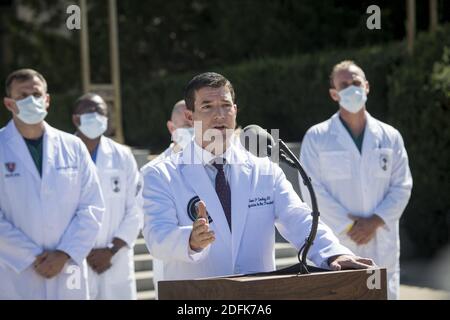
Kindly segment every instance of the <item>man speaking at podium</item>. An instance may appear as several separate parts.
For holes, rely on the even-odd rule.
[[[232,138],[236,123],[237,108],[233,86],[226,78],[219,74],[208,72],[196,76],[188,84],[185,90],[185,99],[187,107],[192,113],[195,131],[193,140],[181,152],[155,164],[147,164],[142,170],[144,181],[143,191],[145,222],[143,233],[148,247],[153,256],[163,261],[165,280],[191,279],[238,274],[273,271],[275,267],[274,245],[275,241],[275,225],[283,236],[298,249],[302,246],[309,233],[312,221],[310,208],[300,200],[279,166],[267,158],[258,158],[249,153]],[[372,260],[354,256],[352,252],[341,244],[329,228],[320,222],[314,244],[309,252],[309,259],[319,267],[335,270],[354,268],[370,268],[373,264]]]

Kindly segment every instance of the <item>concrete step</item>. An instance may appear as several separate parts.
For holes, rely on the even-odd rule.
[[[142,254],[135,254],[134,257],[135,270],[136,272],[141,271],[146,271],[153,270],[153,258],[150,254],[146,253]]]
[[[136,284],[138,293],[139,292],[153,290],[154,290],[153,277],[153,272],[151,271],[137,271],[139,272],[135,272]]]
[[[138,238],[134,247],[134,254],[140,254],[149,253],[149,252],[145,243],[145,240],[142,238]]]
[[[288,257],[276,259],[276,269],[278,270],[287,267],[291,266],[298,263],[299,262],[297,256],[293,256],[295,257]]]
[[[275,243],[275,255],[276,259],[281,258],[289,257],[293,257],[297,256],[297,250],[292,246],[288,243]]]
[[[146,248],[144,238],[139,238],[134,249],[135,253],[134,259],[135,263],[135,273],[138,296],[138,300],[155,300],[155,295],[153,281],[153,273],[152,269],[153,265],[153,257],[148,252]],[[279,269],[298,263],[297,250],[287,243],[276,243],[275,246],[276,264],[276,268]]]
[[[154,290],[150,290],[146,291],[142,291],[137,293],[137,300],[155,300],[156,296],[156,295]]]

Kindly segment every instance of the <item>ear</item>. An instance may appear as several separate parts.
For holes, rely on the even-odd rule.
[[[4,105],[7,109],[8,110],[14,114],[16,114],[18,113],[18,109],[15,103],[14,99],[8,97],[4,97],[4,101],[3,99]]]
[[[79,127],[81,123],[80,124],[80,119],[79,115],[73,114],[72,117],[72,122],[77,129]]]
[[[368,95],[370,91],[370,85],[368,81],[365,82],[366,88],[366,95]]]
[[[51,98],[49,94],[46,94],[45,98],[46,108],[47,109],[49,108],[50,104]]]
[[[329,94],[332,100],[336,102],[339,102],[340,98],[336,89],[331,89],[330,87],[329,92]]]
[[[170,119],[169,122],[168,120],[166,124],[168,129],[168,130],[170,133],[171,135],[176,129],[174,124]]]
[[[187,108],[184,112],[186,119],[187,119],[191,122],[193,122],[193,111],[188,109]]]
[[[187,120],[188,120],[191,127],[193,126],[193,120],[192,111],[188,109],[185,109],[184,111],[184,115]]]

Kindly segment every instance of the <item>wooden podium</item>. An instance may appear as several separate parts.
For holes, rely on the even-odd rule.
[[[284,300],[353,300],[357,299],[370,300],[387,300],[387,287],[386,269],[379,268],[359,270],[328,271],[315,268],[314,272],[306,274],[289,273],[289,267],[285,270],[266,273],[225,277],[208,278],[192,280],[159,281],[158,294],[160,300]]]

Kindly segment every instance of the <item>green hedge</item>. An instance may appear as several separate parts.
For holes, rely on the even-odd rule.
[[[450,47],[449,28],[438,33],[434,37],[426,36],[420,37],[415,48],[416,55],[409,57],[405,57],[401,64],[395,68],[389,78],[389,122],[399,129],[404,138],[409,156],[409,161],[414,181],[414,185],[411,199],[402,222],[402,228],[405,232],[406,240],[411,241],[415,246],[415,254],[423,256],[431,255],[449,243],[450,217]]]
[[[375,47],[349,51],[336,51],[318,54],[295,56],[283,59],[263,59],[240,65],[215,69],[214,71],[221,73],[231,80],[235,88],[239,110],[238,123],[243,126],[254,123],[269,129],[279,128],[281,137],[289,141],[299,141],[310,126],[327,118],[337,110],[337,105],[330,100],[328,93],[328,75],[333,65],[340,60],[351,58],[360,63],[371,83],[371,91],[367,107],[374,116],[385,118],[387,110],[387,75],[391,73],[393,66],[399,63],[403,48],[401,44],[395,43],[381,47]],[[124,109],[124,121],[127,143],[160,150],[170,143],[165,123],[175,102],[182,98],[184,86],[197,72],[177,76],[167,77],[158,82],[137,84],[130,82],[123,84]]]

